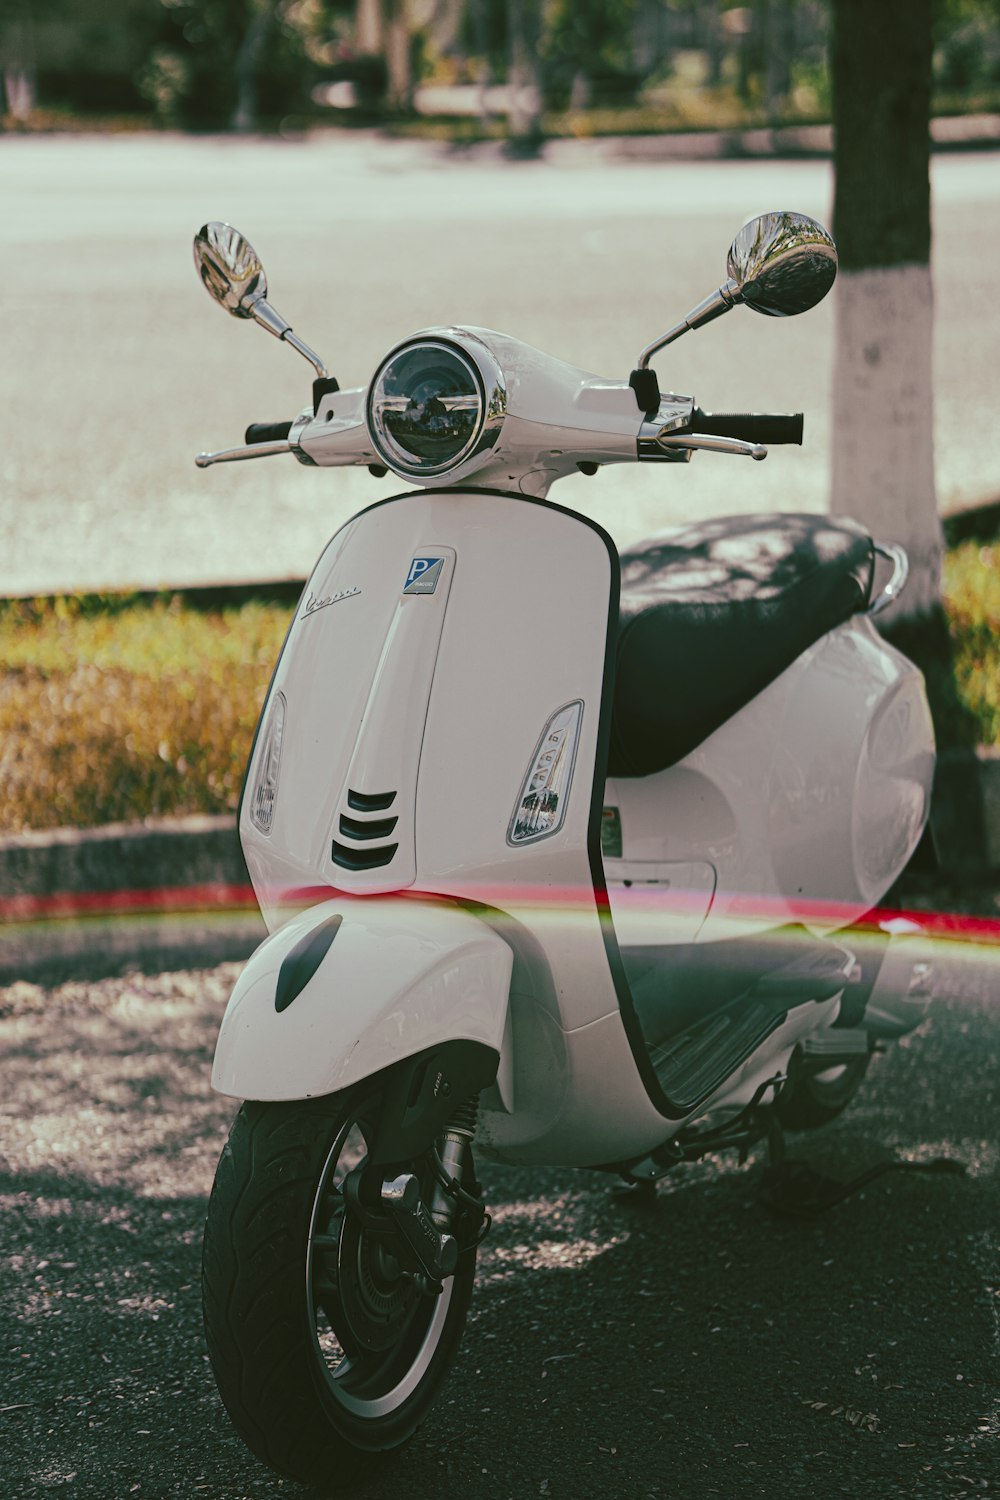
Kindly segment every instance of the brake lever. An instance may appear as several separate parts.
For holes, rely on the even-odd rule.
[[[276,440],[271,442],[257,444],[224,450],[213,453],[202,453],[196,456],[195,463],[200,468],[206,468],[218,463],[242,461],[294,452],[289,440]]]
[[[747,456],[757,461],[762,461],[768,456],[768,450],[764,445],[747,442],[736,438],[694,433],[683,433],[661,431],[655,438],[655,442],[663,449],[687,449],[691,451],[701,450],[736,456]]]

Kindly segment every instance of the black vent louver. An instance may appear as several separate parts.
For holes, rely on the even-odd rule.
[[[343,845],[334,840],[332,844],[332,859],[334,863],[343,868],[353,871],[366,871],[389,865],[397,850],[399,844],[363,849],[353,849]]]
[[[354,818],[342,813],[339,820],[339,832],[342,837],[361,842],[369,846],[357,848],[332,840],[332,861],[342,868],[357,872],[373,870],[390,864],[398,849],[398,843],[374,843],[391,836],[399,819],[395,816],[386,818]],[[368,814],[386,811],[396,799],[396,792],[364,793],[348,788],[347,805],[354,812]]]
[[[388,838],[392,833],[399,819],[393,817],[362,822],[342,814],[339,821],[339,830],[342,835],[349,838],[366,841]]]
[[[347,797],[348,807],[355,811],[366,812],[376,812],[388,810],[397,796],[395,791],[385,793],[373,794],[362,793],[348,788]]]

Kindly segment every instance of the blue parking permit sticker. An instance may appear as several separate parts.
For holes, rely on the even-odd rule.
[[[413,557],[403,591],[403,595],[416,594],[433,594],[443,571],[444,559],[439,557]]]

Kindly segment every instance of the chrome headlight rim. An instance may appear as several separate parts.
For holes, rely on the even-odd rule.
[[[372,443],[381,460],[398,476],[416,482],[432,481],[446,475],[456,478],[463,477],[480,467],[488,460],[499,438],[506,414],[507,398],[506,384],[500,364],[486,344],[464,330],[447,328],[426,330],[403,341],[392,349],[379,365],[370,383],[366,403],[366,422]],[[441,351],[458,358],[468,371],[476,387],[480,403],[479,418],[473,433],[457,453],[443,462],[409,459],[402,454],[391,434],[387,433],[379,408],[379,396],[383,378],[393,363],[403,355],[416,350]]]

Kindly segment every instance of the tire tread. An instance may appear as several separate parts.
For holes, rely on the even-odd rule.
[[[318,1372],[304,1289],[309,1222],[318,1182],[331,1145],[352,1107],[349,1094],[319,1100],[241,1105],[223,1149],[208,1206],[203,1253],[204,1324],[210,1359],[223,1402],[245,1445],[274,1470],[317,1488],[334,1487],[335,1493],[360,1480],[383,1455],[355,1445],[337,1424],[335,1405]],[[419,1425],[461,1339],[474,1267],[456,1288],[438,1359],[407,1406],[406,1418],[386,1423],[384,1447],[397,1447]],[[372,1450],[382,1445],[381,1434],[372,1433]]]

